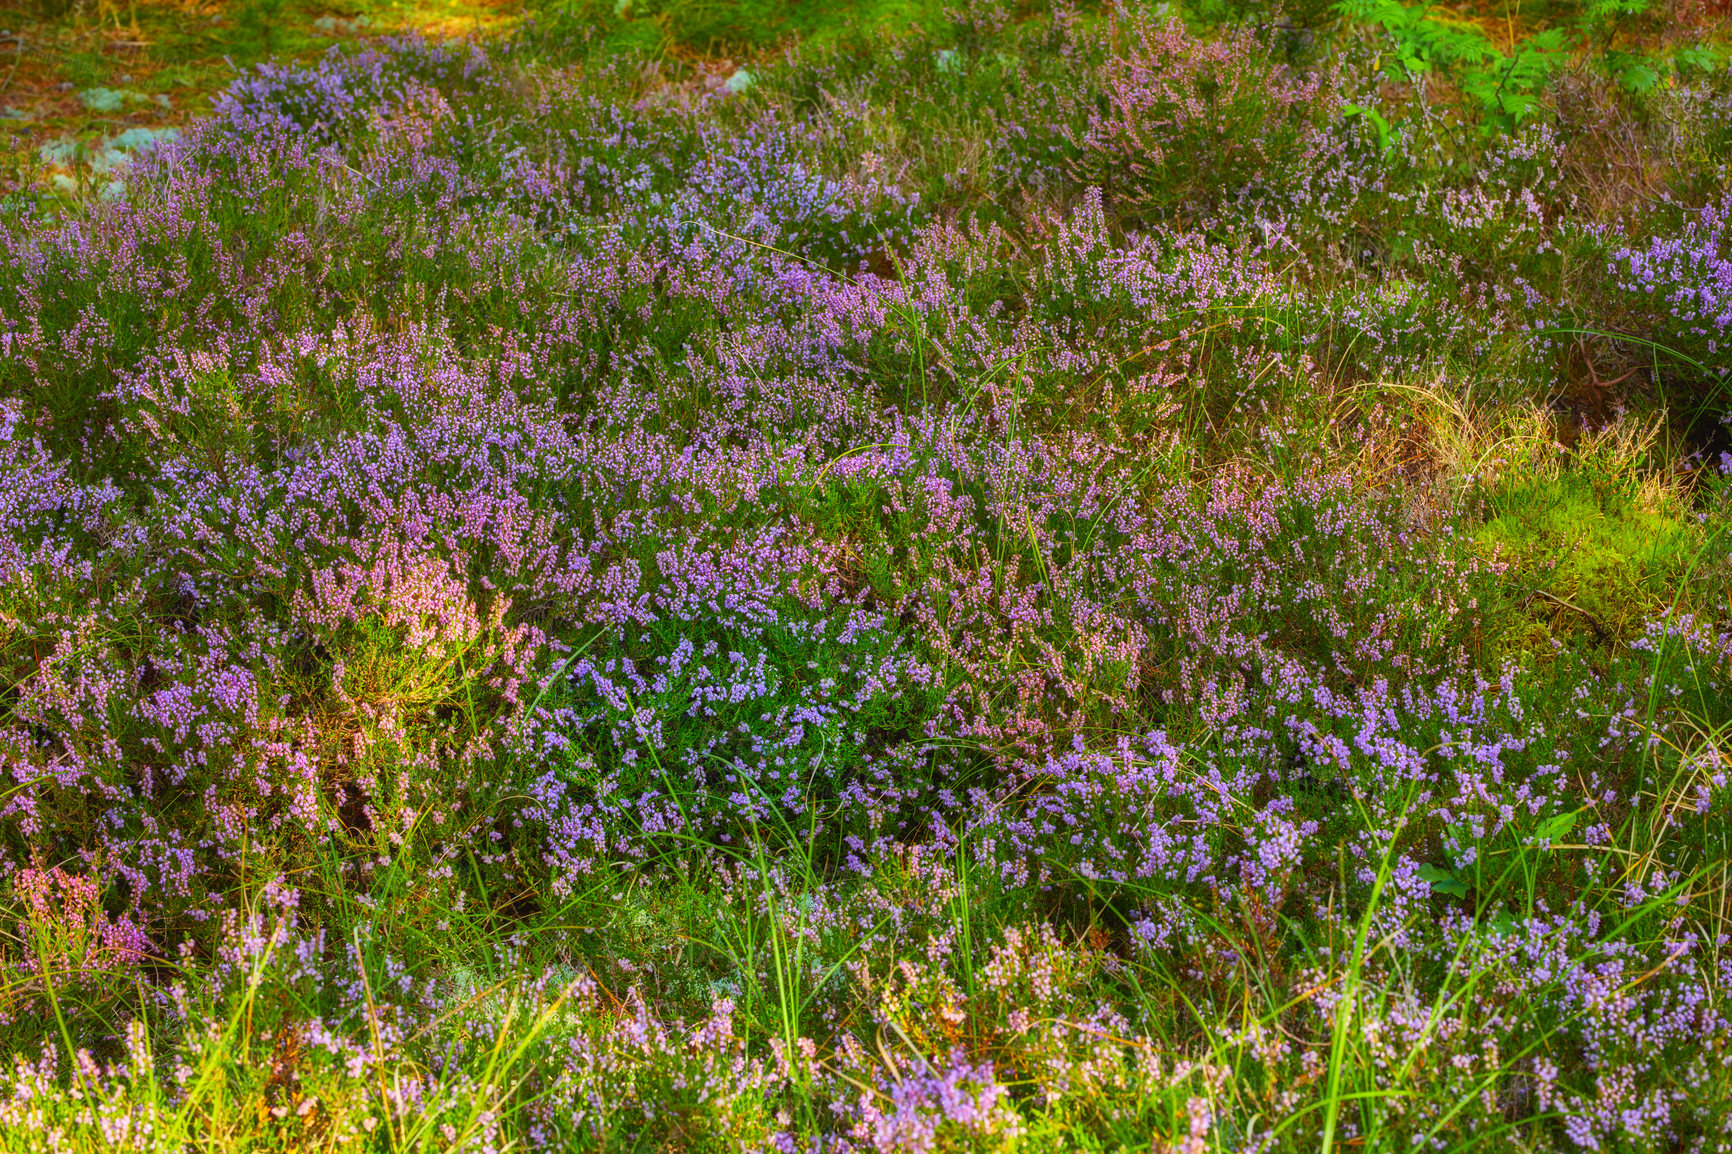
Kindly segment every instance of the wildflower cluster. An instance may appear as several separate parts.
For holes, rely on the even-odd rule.
[[[1682,426],[1675,460],[1656,448],[1671,377],[1631,351],[1725,330],[1721,205],[1617,248],[1560,177],[1580,142],[1548,124],[1460,145],[1346,46],[1324,67],[1280,52],[1253,28],[1206,35],[1143,15],[1029,17],[983,3],[907,35],[754,62],[750,83],[522,38],[489,44],[396,40],[241,76],[208,119],[119,170],[122,194],[0,232],[0,900],[4,905],[0,1146],[180,1149],[199,1126],[269,1142],[392,1149],[742,1148],[877,1151],[1147,1144],[1186,1150],[1451,1147],[1514,1130],[1536,1149],[1717,1149],[1732,1088],[1726,910],[1732,657],[1724,503]],[[1632,293],[1653,307],[1639,346],[1578,322],[1590,307],[1629,319]]]

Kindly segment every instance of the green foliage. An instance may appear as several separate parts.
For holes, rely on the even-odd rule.
[[[1451,870],[1429,864],[1422,864],[1418,870],[1419,877],[1429,883],[1433,892],[1459,898],[1466,898],[1469,894],[1469,887]]]
[[[1429,6],[1411,6],[1396,0],[1344,0],[1339,6],[1340,13],[1350,19],[1379,26],[1389,38],[1393,59],[1383,67],[1393,76],[1431,71],[1481,67],[1498,57],[1496,49],[1478,26],[1429,15]]]
[[[1477,66],[1464,67],[1459,74],[1462,88],[1496,124],[1512,128],[1527,119],[1534,109],[1538,96],[1552,75],[1567,59],[1568,48],[1566,33],[1559,29],[1547,29],[1518,43],[1509,54],[1493,53]]]
[[[1371,125],[1376,135],[1377,151],[1380,157],[1386,155],[1392,142],[1390,121],[1374,107],[1347,102],[1342,105],[1342,113],[1345,118],[1361,117]]]
[[[1380,27],[1390,42],[1393,57],[1384,67],[1393,76],[1404,77],[1435,71],[1453,78],[1490,122],[1511,129],[1532,114],[1538,94],[1568,55],[1568,38],[1562,29],[1548,29],[1517,43],[1508,54],[1498,50],[1482,30],[1470,23],[1432,15],[1428,6],[1411,6],[1396,0],[1343,0],[1338,9],[1348,18]]]
[[[1430,3],[1411,5],[1398,0],[1341,0],[1336,9],[1348,19],[1381,28],[1392,58],[1383,66],[1390,76],[1404,79],[1433,71],[1453,81],[1489,124],[1508,131],[1530,119],[1546,86],[1564,65],[1585,46],[1596,49],[1601,66],[1631,93],[1647,92],[1659,82],[1666,62],[1615,46],[1625,25],[1648,14],[1652,0],[1593,0],[1572,19],[1555,19],[1501,51],[1476,23],[1438,13]]]

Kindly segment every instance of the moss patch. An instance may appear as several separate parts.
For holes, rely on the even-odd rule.
[[[1674,599],[1704,541],[1702,528],[1685,510],[1645,505],[1624,486],[1597,484],[1589,477],[1568,473],[1507,484],[1491,503],[1491,515],[1477,536],[1484,552],[1506,562],[1520,616],[1505,636],[1511,656],[1540,655],[1551,638],[1585,634],[1599,641],[1626,641],[1639,635],[1645,622]]]

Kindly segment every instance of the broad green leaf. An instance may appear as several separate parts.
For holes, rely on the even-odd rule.
[[[1573,828],[1578,814],[1573,811],[1555,815],[1542,823],[1537,832],[1537,836],[1540,840],[1550,843],[1556,843],[1566,837]]]
[[[1467,885],[1460,880],[1449,870],[1426,863],[1419,866],[1418,871],[1419,876],[1430,884],[1433,891],[1439,893],[1460,898],[1468,897],[1469,890]]]
[[[1639,61],[1624,68],[1619,76],[1619,84],[1629,92],[1637,94],[1647,92],[1657,84],[1660,78],[1659,72],[1647,61]]]

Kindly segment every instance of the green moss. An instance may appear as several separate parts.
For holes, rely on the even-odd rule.
[[[1519,615],[1502,637],[1509,656],[1543,656],[1553,636],[1588,635],[1599,641],[1626,641],[1638,635],[1646,621],[1673,600],[1703,542],[1703,529],[1683,511],[1645,506],[1625,486],[1600,484],[1581,474],[1565,473],[1507,485],[1492,501],[1492,514],[1477,535],[1481,550],[1511,564],[1507,575]]]

